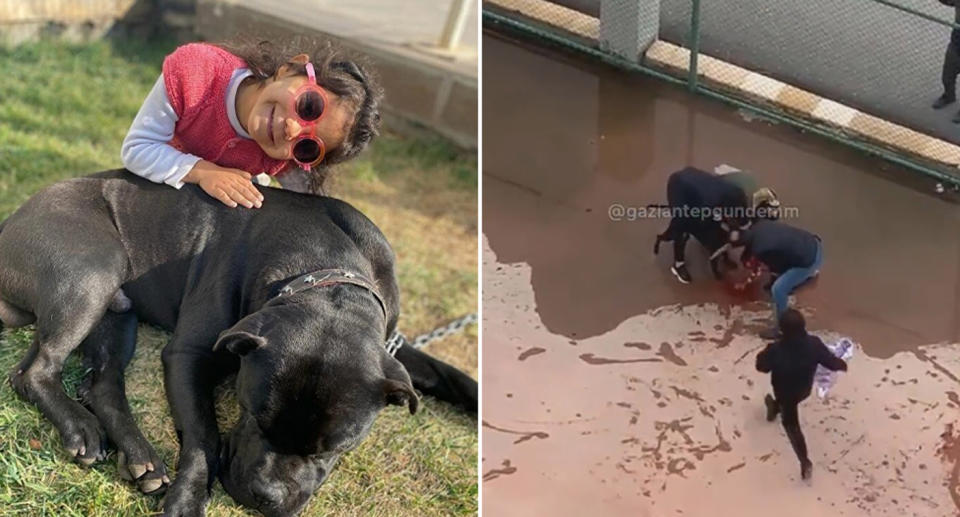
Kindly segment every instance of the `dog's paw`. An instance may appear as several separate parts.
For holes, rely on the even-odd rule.
[[[117,313],[123,313],[129,311],[132,307],[132,302],[125,294],[122,289],[118,289],[114,294],[109,305],[109,311]]]
[[[65,449],[68,455],[76,460],[84,466],[89,466],[96,462],[104,459],[106,455],[107,435],[95,416],[78,405],[77,409],[60,429],[58,429]]]
[[[126,446],[117,454],[118,471],[121,478],[135,483],[140,491],[149,495],[158,495],[163,494],[171,482],[168,476],[165,465],[148,444],[144,446],[134,447]]]
[[[167,490],[166,495],[163,501],[163,517],[203,517],[209,496],[205,487],[183,482],[178,478]]]

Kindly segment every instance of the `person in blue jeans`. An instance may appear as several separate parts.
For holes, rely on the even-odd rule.
[[[771,293],[775,307],[774,312],[774,322],[773,327],[759,334],[763,339],[775,339],[781,335],[777,323],[780,317],[788,308],[788,296],[799,286],[809,279],[817,275],[822,265],[823,255],[822,243],[819,237],[807,231],[781,222],[766,220],[760,220],[743,233],[735,244],[744,247],[740,260],[745,267],[757,261],[766,267],[774,278],[771,288]]]

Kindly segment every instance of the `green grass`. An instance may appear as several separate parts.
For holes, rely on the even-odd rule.
[[[5,217],[41,188],[58,180],[119,166],[119,145],[143,98],[157,77],[163,56],[174,47],[168,43],[102,42],[80,46],[46,42],[0,51],[0,217]],[[411,337],[477,308],[477,164],[475,154],[462,153],[441,139],[415,140],[386,133],[364,156],[341,168],[332,191],[361,209],[382,228],[397,252],[402,302],[401,330]],[[477,513],[477,422],[434,400],[425,400],[415,417],[398,407],[385,410],[367,441],[345,459],[313,499],[304,515],[461,515]],[[18,399],[5,379],[0,385],[0,515],[45,516],[131,516],[157,512],[160,499],[141,495],[117,475],[114,455],[92,468],[83,468],[66,457],[54,427],[31,405]],[[169,335],[142,325],[136,355],[127,373],[128,395],[141,428],[171,469],[178,449],[168,407],[163,394],[160,352]],[[477,376],[477,333],[473,327],[464,334],[430,345],[429,352]],[[6,330],[0,338],[0,372],[8,372],[24,354],[31,335],[31,329]],[[207,513],[212,516],[253,515],[236,505],[217,485]],[[83,375],[77,360],[70,360],[64,374],[64,383],[72,394]],[[237,406],[228,388],[220,397],[221,423],[228,424]]]

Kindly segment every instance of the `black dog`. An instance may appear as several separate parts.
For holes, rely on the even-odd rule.
[[[672,212],[668,228],[656,237],[653,253],[658,254],[660,242],[674,242],[674,266],[670,269],[682,283],[689,283],[691,279],[685,265],[685,247],[690,236],[694,237],[711,253],[710,266],[717,279],[722,278],[718,260],[727,256],[714,253],[728,242],[729,231],[740,226],[743,222],[748,202],[746,195],[740,187],[724,180],[721,176],[691,167],[687,167],[670,175],[667,184],[668,209]]]
[[[33,345],[10,377],[16,392],[36,404],[58,430],[68,452],[86,465],[104,457],[106,437],[118,446],[122,474],[136,480],[142,491],[160,491],[168,481],[163,464],[134,423],[124,392],[123,371],[134,350],[137,319],[174,331],[162,354],[166,389],[181,447],[177,475],[164,500],[164,515],[202,515],[215,474],[233,498],[270,516],[298,514],[341,456],[363,440],[380,410],[388,404],[407,405],[413,413],[419,403],[414,389],[477,411],[477,384],[465,374],[412,348],[403,346],[393,358],[383,346],[396,327],[399,304],[392,249],[375,225],[345,202],[266,188],[261,210],[229,209],[190,185],[180,192],[142,180],[122,170],[57,183],[34,196],[0,226],[0,318],[8,327],[37,323]],[[242,416],[233,431],[221,440],[215,417],[213,388],[234,371]],[[86,364],[94,370],[83,395],[92,413],[66,395],[59,380],[63,361],[81,342]],[[127,312],[121,312],[129,299],[134,310]]]

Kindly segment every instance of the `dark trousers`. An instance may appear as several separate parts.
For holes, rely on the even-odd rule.
[[[695,237],[711,254],[726,243],[726,234],[718,223],[711,220],[705,220],[694,218],[673,217],[664,233],[658,234],[658,241],[672,241],[674,245],[674,262],[685,262],[685,250],[687,242],[691,236]]]
[[[781,415],[781,420],[786,433],[795,452],[798,458],[801,463],[808,460],[807,451],[805,440],[800,427],[798,413],[798,406],[800,401],[794,402],[784,402],[777,400]]]
[[[957,77],[960,72],[960,30],[953,30],[951,34],[950,42],[947,47],[943,63],[942,72],[942,80],[944,91],[944,95],[949,98],[955,98]]]

